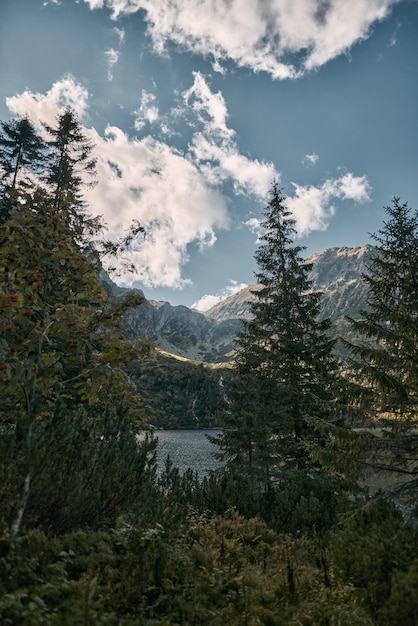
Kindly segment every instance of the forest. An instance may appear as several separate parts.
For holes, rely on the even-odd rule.
[[[125,312],[144,303],[136,293],[114,300],[98,277],[105,259],[121,257],[134,240],[140,242],[145,230],[136,222],[120,241],[107,241],[101,219],[92,217],[83,195],[85,187],[96,183],[94,150],[73,110],[67,109],[58,115],[54,126],[35,127],[27,116],[0,123],[0,625],[191,625],[416,626],[418,622],[418,459],[418,213],[396,196],[385,209],[385,221],[373,236],[376,251],[363,278],[368,288],[368,305],[347,323],[354,331],[341,339],[350,357],[343,365],[336,353],[330,318],[320,317],[321,293],[310,290],[309,272],[283,192],[273,180],[256,255],[258,288],[251,304],[252,318],[243,322],[222,403],[213,408],[223,429],[213,440],[223,467],[201,480],[191,469],[181,474],[167,458],[162,474],[156,471],[156,443],[134,375],[147,363],[147,395],[169,389],[172,379],[147,338],[132,342],[123,335],[122,323]],[[183,384],[209,395],[210,383],[195,371],[178,370]],[[204,400],[198,414],[205,418]]]

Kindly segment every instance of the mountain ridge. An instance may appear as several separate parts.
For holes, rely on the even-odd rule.
[[[306,264],[312,264],[310,275],[312,282],[312,291],[319,291],[323,292],[322,303],[322,311],[326,310],[328,315],[332,318],[338,317],[338,312],[333,311],[330,301],[337,290],[343,289],[346,296],[346,290],[353,290],[354,286],[364,292],[361,277],[367,270],[367,265],[375,248],[369,245],[358,247],[332,247],[311,255],[306,260]],[[256,283],[248,286],[208,309],[204,314],[219,321],[236,317],[243,319],[250,319],[249,303],[253,297],[252,293],[258,288]]]
[[[241,319],[248,319],[250,314],[249,303],[257,284],[248,286],[203,312],[180,305],[173,306],[169,302],[149,300],[145,299],[143,305],[128,310],[124,318],[124,329],[128,338],[135,339],[144,336],[165,352],[194,361],[213,363],[226,363],[231,361],[234,353],[236,336],[242,327]],[[367,288],[362,278],[374,249],[370,244],[354,248],[344,247],[328,248],[307,258],[305,263],[312,263],[311,278],[313,291],[321,291],[323,295],[321,302],[321,317],[330,317],[333,323],[335,336],[351,333],[345,316],[358,317],[360,310],[365,307],[367,298]],[[118,286],[110,279],[106,280],[113,297],[120,297],[132,291],[143,294],[142,290],[132,290]]]

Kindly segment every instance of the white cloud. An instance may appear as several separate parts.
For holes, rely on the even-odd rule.
[[[257,236],[257,242],[262,232],[263,234],[264,230],[261,225],[262,220],[254,217],[251,218],[244,222],[244,225],[248,227],[249,230]]]
[[[222,65],[218,59],[214,59],[212,63],[212,67],[213,71],[222,74],[220,75],[225,75],[227,70],[226,71],[226,67]]]
[[[119,57],[119,52],[113,48],[109,48],[111,49],[105,51],[105,55],[107,56],[108,62],[108,80],[111,81],[113,80],[113,66],[118,63]]]
[[[125,31],[124,29],[115,27],[113,30],[117,36],[119,45],[121,45],[124,43],[125,37]]]
[[[191,308],[194,308],[202,312],[207,311],[218,303],[233,295],[248,286],[247,283],[239,283],[233,280],[230,280],[230,284],[225,287],[219,292],[217,294],[211,295],[207,294],[201,297],[198,301],[193,304]]]
[[[138,140],[128,138],[118,127],[107,127],[105,139],[97,135],[94,139],[99,157],[98,166],[99,185],[87,193],[90,206],[98,207],[108,225],[110,237],[118,237],[133,219],[138,219],[146,231],[146,238],[137,247],[133,246],[129,253],[129,260],[137,265],[138,274],[134,276],[125,275],[122,279],[126,282],[140,279],[146,286],[160,286],[179,288],[185,284],[182,274],[182,267],[188,261],[187,246],[196,241],[202,248],[213,245],[216,240],[216,229],[227,227],[228,221],[225,200],[219,192],[208,185],[197,168],[182,155],[169,146],[150,137]]]
[[[158,107],[156,103],[156,96],[153,94],[142,89],[141,98],[141,102],[139,108],[132,113],[135,115],[135,119],[134,126],[136,130],[141,130],[147,123],[152,124],[158,121],[159,117],[159,111]]]
[[[213,93],[210,88],[203,75],[199,72],[193,72],[194,82],[192,86],[182,94],[186,106],[191,108],[205,128],[206,132],[219,135],[224,138],[228,138],[234,135],[234,131],[228,128],[226,121],[228,116],[226,104],[221,92]]]
[[[355,176],[351,173],[346,173],[339,179],[336,182],[339,188],[339,192],[342,199],[353,200],[358,203],[362,203],[370,200],[371,187],[367,180],[366,176]]]
[[[370,200],[371,188],[366,176],[355,176],[351,173],[347,173],[340,177],[326,180],[321,186],[304,186],[293,183],[294,195],[286,197],[286,205],[296,223],[296,229],[299,236],[306,235],[315,230],[326,230],[332,217],[335,213],[336,209],[333,203],[337,200],[351,200],[356,203],[363,203]],[[264,231],[261,225],[263,220],[252,217],[243,224],[259,238]]]
[[[88,105],[88,90],[75,81],[74,77],[68,74],[61,80],[53,84],[51,88],[46,94],[34,93],[27,90],[20,94],[6,98],[6,104],[10,111],[15,114],[21,116],[28,115],[34,124],[40,127],[41,121],[53,126],[57,115],[61,113],[69,106],[76,112],[81,120],[86,113]]]
[[[370,198],[371,188],[365,176],[355,176],[349,172],[339,178],[326,180],[321,186],[303,186],[293,183],[294,195],[287,198],[287,205],[296,222],[296,227],[299,235],[306,235],[315,230],[326,230],[330,220],[336,211],[333,202],[337,200],[351,200],[357,203],[367,202]]]
[[[91,209],[104,216],[111,237],[115,238],[121,235],[133,219],[138,219],[147,231],[147,237],[138,249],[129,250],[129,259],[138,266],[140,280],[150,286],[181,287],[184,283],[182,268],[188,259],[187,248],[193,241],[203,248],[215,244],[217,229],[228,227],[227,202],[221,191],[223,183],[231,181],[236,193],[248,193],[264,199],[274,173],[273,165],[251,160],[239,152],[232,130],[227,127],[227,109],[221,93],[213,94],[201,74],[196,74],[191,89],[184,94],[183,107],[177,114],[192,115],[202,130],[195,133],[184,155],[165,143],[146,136],[140,140],[130,139],[117,127],[108,127],[104,139],[93,130],[87,130],[95,144],[98,161],[98,185],[87,193]],[[81,118],[88,111],[88,93],[71,75],[54,84],[46,94],[27,92],[7,99],[7,105],[14,114],[27,114],[38,127],[42,120],[53,126],[57,114],[67,106],[72,106]],[[159,115],[154,96],[144,90],[135,121],[136,128],[141,128],[145,120],[151,123],[157,121]],[[124,281],[135,279],[124,275]]]
[[[373,24],[387,17],[391,9],[399,0],[274,0],[170,0],[84,0],[92,9],[106,6],[110,9],[115,20],[124,15],[143,11],[156,52],[162,52],[169,41],[197,54],[210,55],[214,60],[214,69],[220,69],[222,61],[231,60],[241,67],[249,67],[255,72],[264,71],[279,79],[298,77],[306,71],[317,68],[339,55],[348,51],[353,45],[369,36]]]
[[[202,248],[215,245],[217,230],[229,227],[227,200],[222,191],[224,183],[230,184],[236,194],[247,194],[265,202],[273,179],[280,179],[272,163],[258,162],[240,153],[235,132],[227,126],[228,112],[221,93],[213,93],[202,75],[195,74],[192,87],[183,94],[183,104],[177,115],[188,115],[193,132],[189,145],[184,153],[169,145],[150,136],[139,139],[129,138],[119,127],[109,126],[103,138],[93,129],[84,129],[96,146],[98,161],[98,185],[86,192],[91,211],[104,217],[111,238],[117,238],[124,234],[133,220],[138,220],[146,230],[145,240],[139,245],[132,245],[128,257],[138,268],[138,275],[122,275],[126,284],[138,279],[148,286],[182,287],[186,282],[182,273],[188,258],[188,247],[193,243]],[[294,185],[294,195],[288,199],[288,206],[295,216],[299,232],[305,234],[313,230],[326,228],[334,210],[332,202],[336,199],[363,202],[369,198],[370,188],[366,178],[346,173],[336,179],[327,180],[319,187]],[[53,85],[46,94],[25,92],[5,100],[12,113],[28,115],[37,126],[42,120],[53,126],[57,115],[71,105],[81,118],[88,113],[88,91],[68,75]],[[136,113],[137,128],[144,118],[151,122],[158,120],[158,112],[153,95],[143,91],[140,109]],[[256,232],[260,225],[254,218],[246,224]]]
[[[181,287],[186,282],[182,276],[182,269],[187,260],[187,248],[193,242],[203,248],[215,244],[217,229],[228,227],[228,217],[225,199],[219,191],[208,183],[195,163],[171,147],[148,136],[140,140],[131,139],[116,127],[108,127],[103,138],[93,129],[84,129],[96,146],[95,152],[98,159],[98,183],[96,187],[85,192],[91,213],[102,215],[108,227],[109,238],[117,238],[123,235],[133,220],[137,219],[147,231],[144,243],[129,250],[129,261],[136,264],[138,269],[138,275],[125,275],[121,277],[126,283],[139,279],[147,286]],[[28,91],[7,99],[7,104],[12,112],[19,115],[27,114],[38,127],[42,120],[54,126],[56,116],[69,104],[80,114],[87,113],[88,92],[68,76],[53,85],[45,95]]]
[[[91,10],[104,8],[103,7],[104,5],[104,0],[84,0],[85,3],[89,5],[89,7]],[[81,0],[76,0],[79,1]]]
[[[314,165],[318,162],[319,158],[319,157],[316,153],[313,153],[305,155],[305,157],[302,161],[302,165],[303,163],[305,165],[308,161],[308,164]]]
[[[251,159],[239,152],[234,130],[230,129],[227,125],[228,114],[226,104],[221,92],[213,93],[203,76],[198,72],[194,72],[194,82],[191,88],[183,93],[185,107],[191,109],[195,115],[193,122],[199,121],[202,129],[195,132],[189,146],[190,153],[194,161],[205,176],[213,184],[219,184],[227,181],[231,182],[235,193],[250,194],[262,199],[266,198],[272,180],[280,178],[272,163]]]

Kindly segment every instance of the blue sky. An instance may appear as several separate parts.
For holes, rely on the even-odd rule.
[[[279,181],[297,224],[300,244],[306,246],[306,255],[333,246],[359,246],[370,242],[369,233],[379,230],[385,217],[383,208],[396,195],[416,208],[418,193],[418,1],[413,0],[171,0],[0,0],[0,120],[28,113],[35,124],[52,122],[64,106],[72,106],[95,144],[98,161],[98,185],[87,193],[91,211],[104,217],[111,238],[123,234],[133,219],[138,219],[148,232],[145,241],[128,255],[138,268],[137,275],[121,275],[117,282],[141,287],[147,297],[204,309],[253,280],[259,220],[273,179]]]

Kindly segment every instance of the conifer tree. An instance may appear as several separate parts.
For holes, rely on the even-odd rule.
[[[95,185],[96,165],[97,159],[92,156],[94,145],[86,136],[76,114],[70,107],[57,117],[55,126],[44,124],[44,128],[50,137],[48,144],[52,153],[52,161],[46,173],[45,180],[51,192],[51,199],[54,205],[58,206],[63,202],[67,208],[67,218],[71,223],[71,227],[81,240],[84,234],[89,231],[92,235],[97,226],[97,221],[92,220],[86,213],[86,208],[82,194],[83,188]]]
[[[111,515],[140,487],[146,459],[135,439],[144,422],[139,399],[121,366],[144,353],[148,347],[142,342],[135,344],[125,338],[121,329],[121,317],[128,307],[140,305],[143,299],[134,293],[128,300],[112,303],[97,276],[96,252],[86,255],[74,239],[66,217],[66,206],[51,207],[43,192],[26,196],[26,200],[0,230],[0,518],[9,520],[13,533],[18,531],[23,518],[29,523],[42,524],[59,529],[70,528],[72,523],[97,523],[104,514]]]
[[[149,350],[144,342],[134,344],[126,339],[121,332],[121,317],[127,307],[141,304],[142,298],[134,293],[130,299],[116,303],[111,301],[98,278],[101,262],[100,252],[92,243],[92,238],[99,235],[101,228],[100,220],[88,216],[81,193],[86,176],[94,173],[95,160],[89,157],[93,147],[85,138],[75,114],[68,110],[58,118],[57,128],[46,127],[53,138],[51,145],[55,157],[45,175],[52,193],[38,188],[33,194],[22,189],[13,201],[18,210],[11,212],[0,230],[0,456],[0,518],[9,522],[12,532],[17,534],[23,520],[28,524],[41,524],[61,530],[71,528],[72,524],[99,523],[125,506],[140,489],[151,445],[139,446],[136,437],[144,422],[139,399],[121,366]],[[112,244],[111,253],[118,254],[135,235],[131,232],[121,243]],[[37,154],[26,152],[25,157],[29,169]],[[109,241],[101,246],[103,254],[108,254]],[[136,226],[135,234],[142,230]]]
[[[362,397],[368,397],[371,413],[383,417],[396,417],[395,428],[402,428],[410,425],[418,413],[418,214],[406,204],[402,204],[396,196],[390,206],[385,207],[388,219],[380,230],[371,237],[378,243],[367,272],[363,277],[369,291],[367,308],[361,311],[361,320],[348,318],[353,328],[363,341],[356,345],[347,343],[351,352],[356,379],[362,387]]]
[[[94,179],[96,171],[96,159],[91,156],[94,146],[87,138],[74,111],[68,108],[58,117],[56,126],[52,127],[46,124],[44,126],[51,138],[49,143],[54,155],[53,163],[48,174],[48,181],[53,187],[56,195],[64,191],[70,192],[74,199],[79,195],[82,185],[86,183],[86,174]]]
[[[2,122],[0,133],[0,156],[1,190],[0,222],[7,220],[12,203],[13,193],[19,183],[28,184],[24,174],[39,174],[45,166],[47,161],[47,148],[46,144],[36,131],[29,118],[25,116],[8,122]]]
[[[225,429],[217,442],[230,467],[257,475],[267,485],[277,473],[291,467],[303,467],[308,461],[304,442],[315,436],[312,426],[312,419],[328,419],[333,409],[333,387],[336,381],[336,363],[332,355],[334,342],[328,337],[329,319],[319,321],[320,305],[320,294],[311,292],[310,267],[300,256],[304,248],[294,244],[295,224],[286,206],[284,197],[274,182],[262,225],[265,231],[261,238],[261,244],[255,255],[260,270],[255,274],[260,287],[254,293],[254,301],[251,305],[252,320],[244,322],[244,327],[238,338],[238,350],[235,362],[233,380],[227,390],[229,409],[225,416]]]

